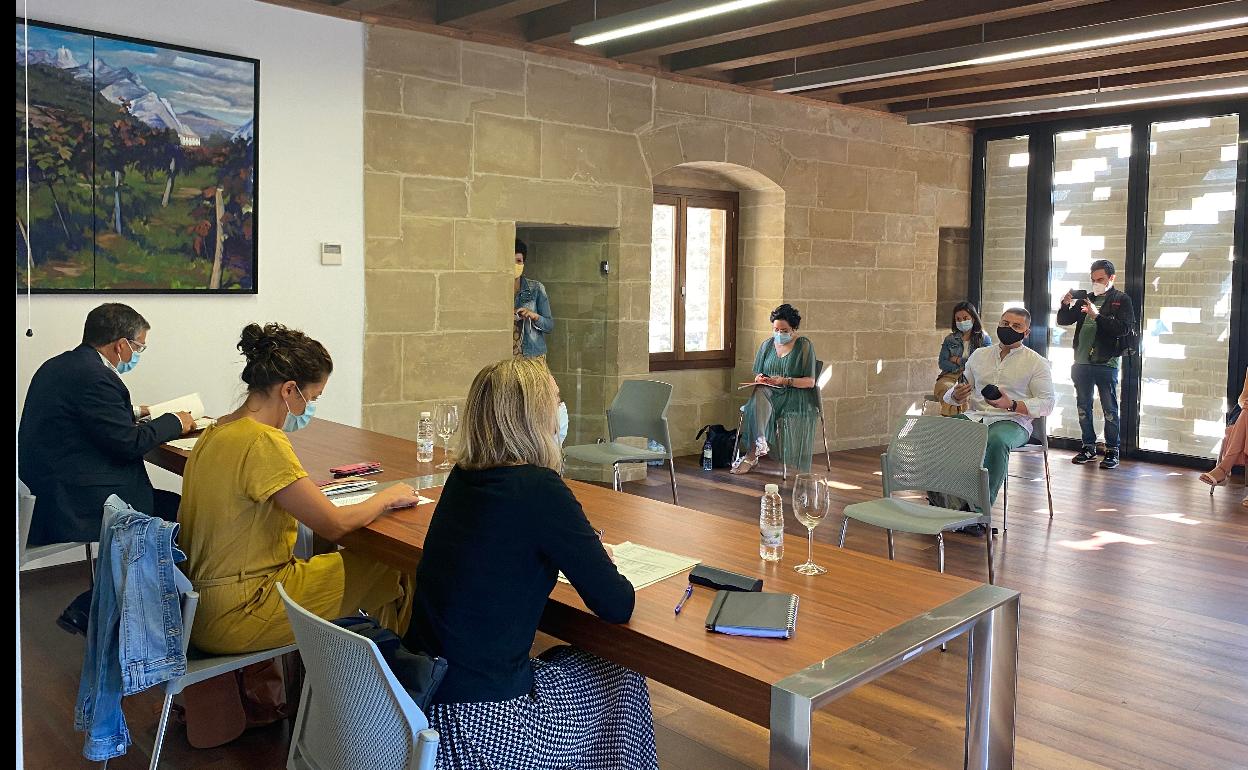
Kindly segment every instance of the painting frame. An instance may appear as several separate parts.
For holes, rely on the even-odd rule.
[[[56,32],[77,34],[103,40],[240,63],[250,66],[252,75],[251,96],[252,111],[249,121],[251,162],[250,171],[250,233],[249,286],[214,288],[202,287],[101,287],[93,274],[93,287],[51,287],[32,284],[28,289],[19,272],[17,292],[44,295],[166,295],[253,296],[259,293],[260,197],[260,60],[254,57],[147,39],[139,37],[17,16],[15,20],[19,36],[25,24],[32,30],[37,28]],[[92,231],[94,260],[99,260],[97,233]],[[96,136],[92,133],[93,174]],[[17,67],[18,76],[23,77],[22,64],[19,60]],[[19,154],[18,169],[21,173],[25,168]],[[92,112],[92,128],[94,132],[96,117]],[[25,257],[19,241],[19,255]],[[22,114],[19,100],[19,121]],[[18,133],[19,144],[23,136]]]

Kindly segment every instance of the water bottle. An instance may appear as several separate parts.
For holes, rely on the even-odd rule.
[[[713,469],[713,448],[711,439],[708,431],[708,435],[704,443],[702,450],[702,470],[709,471]]]
[[[430,412],[425,411],[420,413],[417,436],[417,461],[423,463],[433,462],[434,430]]]
[[[759,551],[761,558],[767,561],[780,561],[783,555],[784,522],[783,513],[783,503],[777,484],[766,484],[765,493],[761,499],[760,532],[761,537]]]

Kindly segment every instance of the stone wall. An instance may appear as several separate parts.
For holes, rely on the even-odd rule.
[[[609,402],[621,378],[653,378],[673,382],[678,393],[670,413],[678,451],[696,451],[693,433],[704,422],[727,422],[734,404],[722,401],[768,329],[767,313],[783,299],[801,308],[804,329],[835,373],[826,392],[829,436],[837,449],[883,443],[894,418],[916,404],[933,383],[940,333],[934,329],[938,227],[969,224],[970,134],[957,128],[906,126],[900,119],[845,107],[696,85],[416,32],[375,27],[369,29],[365,91],[365,177],[368,247],[365,425],[385,432],[411,436],[419,409],[441,397],[461,397],[476,367],[510,353],[511,241],[517,225],[604,228],[613,272],[607,295],[604,400]],[[754,216],[758,229],[747,230],[743,212],[739,286],[738,370],[651,374],[648,369],[649,268],[652,186],[662,171],[689,164],[739,170],[766,185],[741,203],[782,216]]]

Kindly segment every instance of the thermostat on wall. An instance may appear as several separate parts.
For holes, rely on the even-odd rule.
[[[322,265],[343,265],[342,245],[337,243],[321,243],[321,261]]]

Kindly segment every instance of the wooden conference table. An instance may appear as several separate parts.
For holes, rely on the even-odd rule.
[[[979,770],[1009,768],[1013,762],[1019,592],[816,543],[814,559],[829,571],[812,578],[794,572],[794,556],[774,565],[758,558],[758,528],[741,522],[576,481],[567,482],[595,527],[603,529],[606,543],[629,541],[695,557],[715,566],[764,578],[766,590],[800,595],[796,632],[791,640],[733,637],[706,632],[703,623],[714,593],[698,586],[678,617],[673,610],[688,580],[681,574],[638,591],[634,613],[628,624],[612,625],[593,616],[570,585],[557,583],[540,623],[542,631],[770,729],[770,767],[782,770],[811,767],[811,711],[964,633],[969,634],[965,767]],[[437,499],[444,476],[429,463],[417,463],[414,442],[317,419],[307,429],[290,435],[296,452],[313,479],[329,478],[328,468],[342,463],[379,460],[385,472],[374,477],[380,481],[416,478],[424,496]],[[434,505],[384,514],[369,526],[344,537],[340,544],[410,573],[415,570]],[[188,453],[165,445],[148,454],[147,461],[181,476]]]

